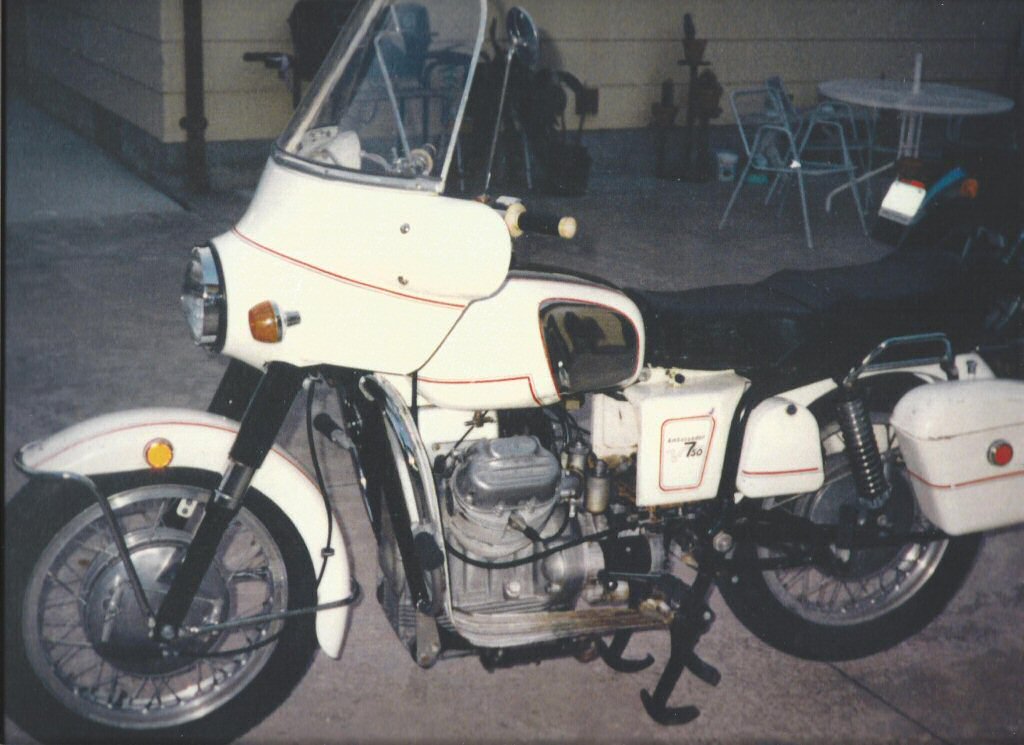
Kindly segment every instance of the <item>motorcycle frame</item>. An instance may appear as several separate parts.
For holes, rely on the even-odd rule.
[[[368,517],[376,538],[380,540],[381,522],[384,510],[390,517],[414,608],[423,621],[431,621],[444,609],[452,615],[451,599],[447,589],[447,558],[434,485],[434,472],[416,427],[415,384],[409,407],[386,378],[362,371],[330,366],[319,369],[337,390],[344,426],[357,449],[357,475]],[[946,537],[942,531],[895,532],[874,526],[820,526],[802,517],[765,512],[759,519],[750,519],[735,488],[750,413],[769,397],[782,395],[807,406],[842,388],[842,381],[825,379],[780,394],[776,381],[755,381],[746,389],[733,413],[718,491],[713,499],[660,509],[661,530],[685,548],[704,558],[714,576],[730,575],[736,565],[714,541],[719,534],[761,544],[787,543],[801,548],[794,556],[756,560],[756,567],[765,570],[821,560],[830,546],[849,548],[896,545],[912,541],[930,541]],[[880,362],[876,360],[894,344],[888,339],[867,357],[853,377],[910,376],[924,382],[933,382],[969,372],[987,378],[992,375],[979,356],[973,353],[953,357],[948,346],[941,355],[894,362]],[[233,362],[225,373],[209,409],[227,415],[240,409],[239,401],[249,396],[254,400],[261,378],[253,367]],[[419,664],[431,665],[441,650],[439,644],[432,652],[417,651]],[[480,649],[489,648],[488,640],[471,635],[470,646]],[[415,464],[416,473],[403,472],[403,464]],[[250,404],[247,414],[259,411]]]

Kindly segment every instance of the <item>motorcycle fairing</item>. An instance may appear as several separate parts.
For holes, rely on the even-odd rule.
[[[510,235],[499,213],[479,203],[409,190],[370,187],[349,181],[323,178],[269,161],[251,205],[234,229],[212,241],[223,268],[228,307],[224,353],[258,367],[273,359],[301,366],[324,364],[405,374],[421,367],[448,333],[471,301],[493,294],[504,280],[511,257]],[[247,309],[269,299],[284,312],[298,312],[301,322],[285,330],[282,342],[271,344],[254,341],[247,323]]]
[[[311,170],[328,177],[393,187],[442,192],[453,156],[482,43],[487,12],[486,0],[424,0],[416,4],[395,0],[364,0],[354,11],[279,141],[275,153],[290,167]]]
[[[174,455],[169,467],[199,469],[216,473],[223,472],[239,426],[238,422],[209,413],[177,408],[147,408],[122,411],[83,421],[25,447],[23,451],[24,463],[31,468],[49,471],[68,471],[90,476],[150,469],[144,458],[146,444],[159,437],[171,443]],[[255,475],[252,486],[273,501],[294,525],[302,538],[314,566],[320,567],[330,531],[333,556],[325,565],[323,577],[318,586],[318,604],[350,598],[353,587],[343,534],[334,516],[326,513],[323,500],[315,483],[293,456],[275,446]],[[347,626],[349,607],[341,607],[316,613],[316,631],[321,648],[334,659],[340,656]]]

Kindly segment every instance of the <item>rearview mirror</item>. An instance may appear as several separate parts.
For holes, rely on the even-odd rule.
[[[526,65],[531,67],[536,64],[539,59],[539,37],[536,25],[527,11],[519,7],[514,7],[509,10],[506,19],[506,29],[510,46]]]

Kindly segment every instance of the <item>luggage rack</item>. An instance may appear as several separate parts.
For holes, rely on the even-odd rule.
[[[943,332],[893,337],[882,342],[864,358],[860,364],[852,369],[842,381],[843,389],[852,390],[859,378],[866,373],[877,373],[897,369],[938,364],[950,380],[957,380],[960,376],[955,364],[952,344],[947,336]],[[884,361],[880,359],[893,349],[905,347],[919,347],[927,345],[942,346],[941,353],[910,358],[902,357]]]

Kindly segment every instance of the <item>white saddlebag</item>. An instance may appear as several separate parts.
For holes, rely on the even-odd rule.
[[[921,508],[931,522],[950,535],[960,535],[1024,522],[1024,382],[1007,380],[947,381],[910,390],[897,404],[891,418]]]

